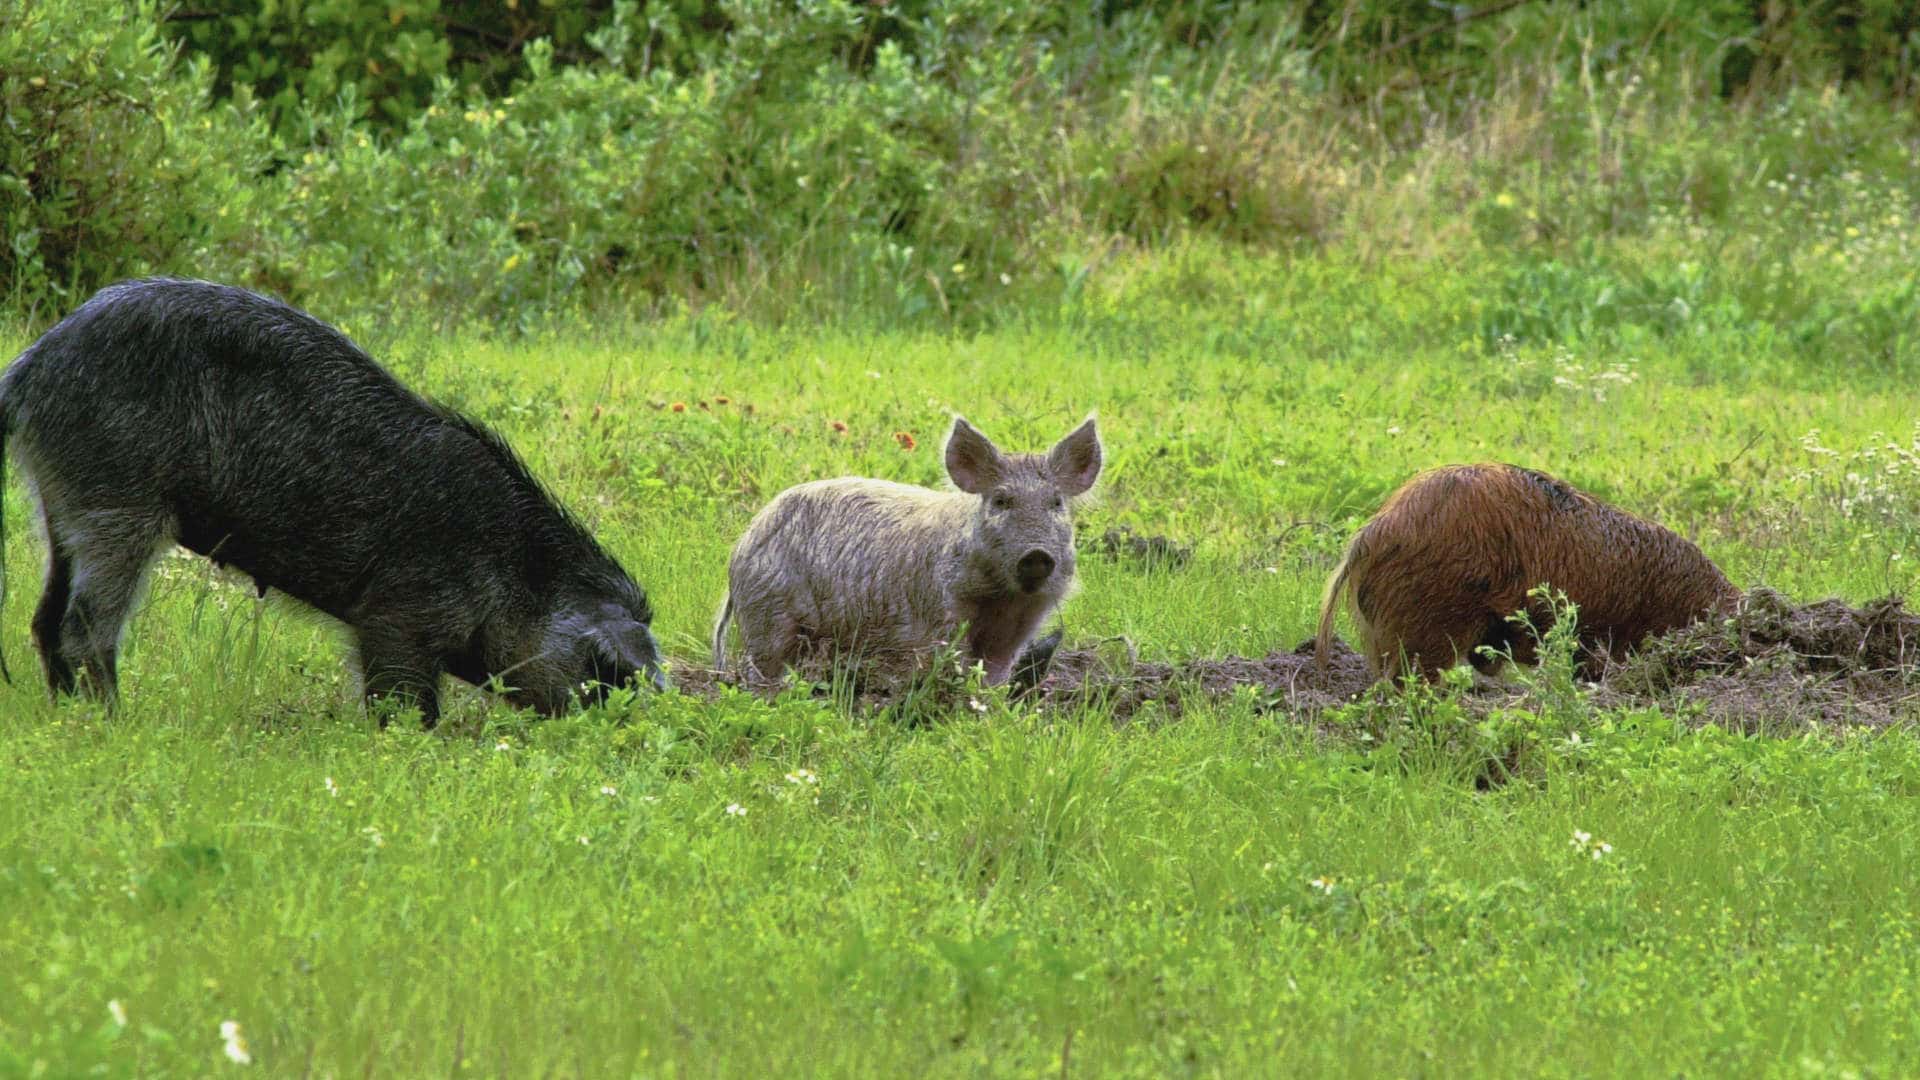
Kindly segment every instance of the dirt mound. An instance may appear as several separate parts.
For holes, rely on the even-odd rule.
[[[1092,551],[1117,561],[1128,560],[1145,565],[1177,569],[1184,567],[1192,558],[1193,546],[1162,535],[1154,534],[1148,535],[1136,533],[1130,526],[1120,526],[1108,529],[1089,546]]]
[[[1741,730],[1785,731],[1810,725],[1889,724],[1920,710],[1920,616],[1907,611],[1901,597],[1882,598],[1857,609],[1833,599],[1796,607],[1775,591],[1762,588],[1749,592],[1734,615],[1693,624],[1647,643],[1625,663],[1610,664],[1588,690],[1592,704],[1605,708],[1652,706],[1673,709]],[[1141,660],[1132,642],[1115,638],[1089,648],[1055,650],[1043,678],[1020,696],[1048,710],[1097,709],[1123,723],[1154,702],[1167,717],[1178,717],[1192,697],[1217,698],[1251,691],[1259,707],[1308,716],[1352,700],[1374,684],[1364,657],[1336,638],[1324,672],[1315,663],[1312,642],[1259,658],[1227,657],[1172,662]],[[884,709],[910,702],[936,710],[965,704],[964,680],[868,671],[838,684],[854,701]],[[1468,705],[1476,710],[1525,705],[1526,690],[1512,682],[1476,676]],[[678,667],[673,675],[682,692],[709,696],[735,679],[702,669]],[[824,680],[815,685],[822,696],[833,692]],[[746,687],[769,693],[781,684]]]
[[[1631,658],[1606,670],[1598,696],[1600,704],[1683,703],[1697,705],[1714,721],[1749,730],[1789,723],[1890,723],[1909,711],[1920,696],[1920,617],[1906,610],[1902,597],[1889,596],[1855,609],[1833,598],[1797,607],[1772,589],[1750,590],[1733,616],[1683,627],[1645,645]]]

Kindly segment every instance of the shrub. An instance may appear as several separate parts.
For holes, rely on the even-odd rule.
[[[209,109],[207,70],[200,62],[177,69],[174,53],[158,33],[153,0],[141,0],[130,14],[123,6],[82,0],[13,5],[0,28],[0,160],[0,269],[12,306],[31,315],[63,308],[105,281],[135,273],[180,266],[182,255],[223,227],[219,214],[229,198],[249,177],[266,144],[244,101]]]

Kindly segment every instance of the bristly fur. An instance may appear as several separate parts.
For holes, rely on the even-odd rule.
[[[340,332],[282,303],[229,286],[151,278],[106,287],[27,349],[0,377],[0,422],[40,503],[49,543],[49,574],[32,626],[54,692],[86,689],[113,699],[118,638],[147,567],[160,547],[177,542],[341,620],[355,632],[367,692],[411,700],[433,721],[442,672],[476,683],[508,677],[512,701],[549,712],[564,707],[585,684],[661,678],[646,595],[491,428],[409,391]]]
[[[500,433],[483,423],[438,402],[422,398],[422,402],[444,423],[469,435],[486,450],[509,479],[510,502],[534,528],[542,530],[544,539],[556,547],[589,550],[594,556],[575,568],[578,573],[596,572],[597,584],[619,591],[640,622],[650,623],[655,616],[648,597],[625,573],[578,516],[562,503],[545,483],[535,476],[522,458]]]
[[[1536,643],[1507,618],[1523,610],[1543,633],[1552,615],[1527,594],[1542,583],[1562,591],[1579,607],[1579,639],[1591,657],[1620,656],[1646,638],[1738,604],[1740,593],[1695,545],[1660,525],[1603,503],[1548,474],[1505,464],[1448,465],[1419,474],[1397,490],[1351,541],[1324,594],[1316,642],[1317,664],[1325,668],[1336,613],[1343,599],[1350,599],[1366,655],[1377,677],[1410,670],[1429,678],[1464,659],[1488,670],[1498,665],[1479,652],[1482,645],[1510,653],[1518,662],[1532,662]]]

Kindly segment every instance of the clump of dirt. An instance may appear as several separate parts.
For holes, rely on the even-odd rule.
[[[1651,685],[1672,685],[1692,675],[1724,673],[1766,659],[1785,658],[1796,668],[1810,673],[1843,673],[1910,668],[1920,656],[1920,617],[1908,612],[1901,597],[1886,597],[1855,609],[1834,598],[1796,607],[1772,589],[1758,588],[1746,594],[1733,616],[1704,620],[1672,632],[1646,645],[1614,673],[1650,680]]]
[[[1675,700],[1700,706],[1710,720],[1745,729],[1777,726],[1782,722],[1883,725],[1898,719],[1920,699],[1920,616],[1907,611],[1902,597],[1888,596],[1855,609],[1834,598],[1797,607],[1772,589],[1758,588],[1747,593],[1733,615],[1702,620],[1647,643],[1625,662],[1609,667],[1603,679],[1600,704],[1668,703]]]
[[[688,696],[710,699],[718,696],[723,687],[739,685],[739,677],[734,673],[714,670],[703,665],[674,664],[669,671],[673,689]]]
[[[1107,647],[1056,652],[1046,676],[1033,690],[1033,700],[1049,708],[1072,709],[1095,706],[1121,720],[1129,719],[1149,702],[1157,702],[1169,717],[1180,716],[1186,696],[1226,697],[1245,687],[1253,690],[1262,707],[1307,714],[1351,700],[1373,682],[1364,658],[1341,641],[1335,640],[1324,672],[1316,664],[1311,640],[1288,652],[1274,652],[1262,658],[1225,657],[1190,660],[1177,663],[1140,661]]]
[[[1091,546],[1091,550],[1116,560],[1126,559],[1148,565],[1177,569],[1184,567],[1191,559],[1193,552],[1192,545],[1179,542],[1167,536],[1138,534],[1130,526],[1108,528]]]
[[[1610,663],[1586,689],[1596,707],[1659,706],[1742,730],[1777,731],[1812,725],[1886,725],[1920,710],[1920,616],[1908,611],[1900,597],[1887,597],[1857,608],[1832,599],[1797,607],[1772,589],[1750,591],[1733,615],[1706,619],[1646,643],[1624,663]],[[1307,718],[1358,697],[1375,683],[1364,657],[1336,638],[1324,670],[1316,664],[1312,641],[1259,658],[1225,657],[1172,662],[1141,660],[1132,642],[1114,639],[1089,647],[1055,650],[1040,677],[1015,695],[1052,712],[1094,708],[1124,723],[1152,704],[1166,718],[1178,718],[1189,700],[1226,697],[1250,688],[1259,707]],[[931,712],[964,705],[968,696],[956,662],[919,674],[872,670],[840,675],[839,688],[856,703],[884,709],[914,705]],[[1524,704],[1525,687],[1477,675],[1466,704],[1477,711]],[[712,696],[735,676],[677,666],[673,676],[682,693]],[[772,693],[784,683],[742,686],[755,692]],[[822,680],[814,692],[826,696],[835,691]]]

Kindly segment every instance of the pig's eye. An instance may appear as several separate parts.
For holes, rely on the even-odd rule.
[[[991,499],[991,505],[994,510],[1003,511],[1010,509],[1012,505],[1012,501],[1010,497],[1005,494],[995,494]]]
[[[1053,498],[1052,503],[1053,508],[1057,510],[1064,508],[1064,500],[1060,495],[1056,494]]]

